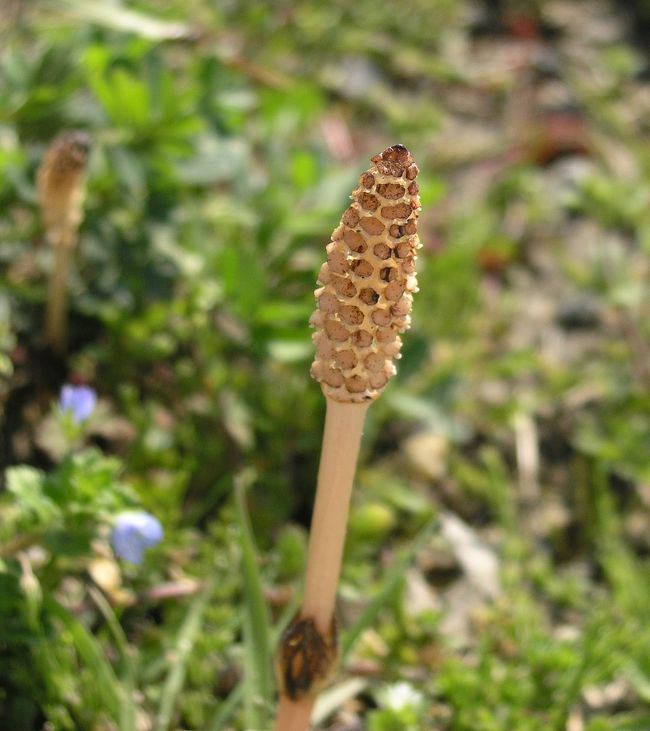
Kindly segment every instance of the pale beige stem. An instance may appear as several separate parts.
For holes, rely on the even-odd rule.
[[[310,727],[310,720],[315,700],[315,696],[311,696],[295,700],[285,695],[281,695],[279,701],[277,716],[276,720],[275,731],[307,731]]]
[[[324,634],[328,633],[334,609],[335,598],[345,539],[351,492],[368,404],[344,403],[328,398],[320,465],[310,535],[304,594],[301,616],[312,617],[319,631]]]
[[[312,621],[321,637],[331,636],[337,586],[341,567],[352,488],[368,404],[338,402],[326,397],[326,414],[320,465],[310,535],[303,603],[298,617]],[[280,697],[275,731],[307,731],[314,703],[319,677],[312,677],[311,670],[306,675],[313,686],[306,694],[291,698],[291,689],[285,688]],[[323,667],[335,664],[324,658]]]
[[[65,353],[67,342],[67,283],[72,247],[60,241],[57,246],[53,246],[54,260],[53,267],[49,279],[45,323],[45,332],[47,342],[56,353],[61,354]]]

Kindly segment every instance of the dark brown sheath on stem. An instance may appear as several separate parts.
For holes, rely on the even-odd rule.
[[[351,491],[367,407],[377,398],[395,371],[394,361],[400,357],[401,333],[409,328],[413,293],[418,290],[415,273],[416,251],[420,247],[417,231],[417,219],[420,207],[416,178],[418,170],[409,151],[403,145],[394,145],[372,159],[372,167],[361,176],[359,186],[352,192],[352,200],[327,246],[327,261],[322,266],[315,295],[318,307],[311,319],[316,356],[310,372],[320,383],[326,399],[326,418],[308,554],[303,604],[281,639],[277,661],[280,699],[275,731],[306,731],[317,693],[335,669],[338,654],[334,608],[345,537]]]
[[[90,142],[87,133],[77,131],[62,133],[53,141],[37,174],[38,200],[46,238],[53,251],[53,264],[49,278],[45,320],[45,331],[46,341],[55,352],[62,354],[66,348],[67,333],[66,320],[66,298],[68,273],[72,251],[76,245],[78,230],[82,220],[85,189],[85,174]]]

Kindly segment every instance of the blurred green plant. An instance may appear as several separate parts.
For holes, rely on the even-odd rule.
[[[333,684],[321,722],[352,698],[367,727],[491,731],[562,729],[574,718],[588,731],[649,728],[647,504],[648,376],[649,167],[640,54],[598,34],[607,23],[577,31],[568,17],[534,39],[541,52],[512,69],[512,26],[480,26],[481,3],[421,0],[398,8],[369,1],[236,3],[76,0],[5,3],[0,32],[0,445],[6,488],[0,495],[0,726],[26,731],[47,725],[67,731],[150,728],[224,729],[263,726],[274,693],[268,652],[296,606],[322,419],[322,401],[306,372],[311,353],[307,323],[322,248],[366,155],[392,142],[403,141],[422,158],[423,242],[414,322],[397,377],[367,423],[360,489],[355,500],[342,584],[344,677]],[[38,340],[47,269],[35,205],[34,175],[48,142],[63,128],[87,129],[93,138],[86,215],[71,276],[71,355],[65,363],[49,359]],[[448,636],[443,618],[465,612],[453,594],[468,590],[465,575],[439,534],[437,516],[452,510],[496,550],[503,595],[469,613],[467,635]],[[568,100],[586,130],[582,153],[539,162],[525,145],[532,117],[518,131],[515,109],[535,94]],[[111,520],[134,506],[153,512],[166,527],[165,543],[148,554],[143,568],[115,562],[109,547]],[[49,404],[70,375],[101,386],[97,411],[87,424],[62,423]],[[537,451],[536,498],[522,494],[522,457],[530,445],[515,426],[523,413]],[[433,609],[410,613],[413,571],[434,595]],[[557,3],[539,3],[534,17],[552,17]],[[234,500],[234,476],[255,475]],[[591,702],[619,689],[618,702],[600,707]],[[570,8],[578,16],[596,6],[588,1]],[[487,132],[489,152],[473,154]],[[390,689],[409,687],[396,705]]]

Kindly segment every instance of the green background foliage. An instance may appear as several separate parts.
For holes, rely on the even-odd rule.
[[[343,667],[318,712],[322,727],[467,731],[615,730],[650,729],[650,571],[650,401],[648,63],[620,7],[589,2],[471,3],[458,0],[279,2],[4,0],[0,25],[0,376],[2,488],[0,495],[0,726],[20,731],[44,728],[62,730],[270,729],[274,702],[271,649],[298,604],[323,417],[323,398],[308,374],[312,353],[308,320],[325,244],[370,156],[399,141],[419,160],[422,199],[420,285],[397,376],[368,414],[340,592]],[[92,138],[85,213],[70,279],[70,346],[66,359],[55,358],[42,344],[42,318],[50,260],[36,205],[35,174],[50,140],[65,129],[86,129]],[[166,537],[139,568],[116,560],[109,543],[114,515],[138,506],[161,520]],[[92,384],[101,400],[89,424],[71,436],[53,405],[64,382]],[[476,555],[448,531],[460,517]],[[497,579],[472,568],[477,556],[493,560]],[[636,23],[648,22],[640,4]]]

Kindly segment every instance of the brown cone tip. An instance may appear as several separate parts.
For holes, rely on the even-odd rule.
[[[81,220],[81,208],[83,200],[86,167],[90,150],[90,136],[82,131],[69,131],[60,134],[50,144],[37,175],[38,200],[45,228],[52,243],[70,240],[70,232],[77,228]]]
[[[321,285],[315,292],[318,307],[309,321],[316,328],[313,337],[317,353],[310,373],[319,381],[326,396],[338,401],[360,403],[375,399],[395,372],[394,361],[400,357],[401,341],[399,335],[409,328],[413,292],[418,291],[415,273],[416,251],[420,246],[417,231],[417,222],[420,204],[416,179],[419,170],[408,149],[399,143],[370,159],[373,166],[360,176],[359,185],[352,193],[352,203],[344,213],[327,246],[327,262],[323,264],[318,278]]]
[[[62,176],[81,170],[85,168],[90,150],[90,138],[88,134],[82,131],[70,131],[59,134],[51,143],[47,151],[43,166],[52,177]]]

